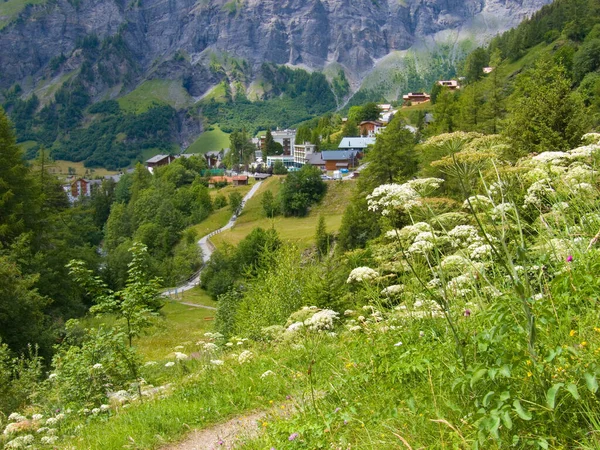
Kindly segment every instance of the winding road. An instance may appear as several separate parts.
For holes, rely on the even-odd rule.
[[[200,283],[200,275],[202,270],[209,261],[215,249],[209,239],[215,235],[232,228],[235,224],[239,215],[243,209],[247,201],[253,197],[260,187],[263,181],[259,181],[254,184],[249,192],[244,196],[239,208],[232,216],[228,223],[224,226],[203,237],[197,242],[202,252],[203,265],[200,270],[193,275],[188,281],[174,288],[164,291],[163,295],[170,296],[173,294],[176,296],[181,293],[192,289]],[[189,303],[183,303],[190,306],[203,307],[209,309],[216,309],[211,307],[201,305],[197,305]]]

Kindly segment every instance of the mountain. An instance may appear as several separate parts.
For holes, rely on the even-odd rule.
[[[243,126],[254,129],[292,125],[345,104],[356,92],[352,102],[359,103],[368,97],[394,100],[407,91],[428,88],[435,79],[455,75],[457,63],[471,49],[532,14],[551,0],[208,0],[5,0],[0,6],[0,101],[14,120],[20,141],[30,140],[52,147],[55,157],[104,165],[116,154],[120,157],[109,165],[116,168],[144,152],[188,147],[202,131],[202,118],[213,124],[226,112],[230,116],[225,132]],[[221,105],[232,101],[243,102],[235,111]],[[275,101],[275,105],[262,109],[256,100]],[[120,104],[94,104],[117,99]],[[172,108],[155,111],[156,106]],[[91,104],[97,112],[90,115]]]
[[[341,65],[352,80],[359,81],[373,69],[381,59],[396,51],[404,51],[419,43],[436,42],[455,43],[466,39],[480,41],[517,24],[549,1],[545,0],[295,0],[199,0],[136,0],[44,0],[38,4],[24,4],[20,13],[7,14],[0,8],[0,68],[0,87],[5,88],[28,79],[34,82],[48,75],[49,64],[58,62],[57,58],[66,58],[61,69],[65,73],[81,65],[82,57],[77,51],[86,36],[95,36],[102,42],[109,38],[120,38],[135,67],[118,67],[136,80],[161,76],[193,76],[195,95],[202,94],[213,82],[206,72],[212,53],[225,53],[247,61],[252,69],[257,69],[263,61],[322,70],[332,64]],[[185,55],[188,63],[174,67],[168,63],[177,52]],[[108,87],[99,85],[95,96],[103,95]],[[116,64],[123,61],[107,55],[108,63]],[[8,0],[9,4],[25,0]]]

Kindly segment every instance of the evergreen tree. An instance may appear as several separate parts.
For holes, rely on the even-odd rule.
[[[417,157],[415,151],[415,137],[410,130],[406,129],[406,124],[404,120],[400,115],[396,115],[381,134],[379,134],[375,144],[368,154],[367,159],[370,164],[366,167],[361,176],[368,180],[371,187],[373,188],[381,184],[406,180],[415,174],[418,168]]]
[[[0,107],[0,233],[0,244],[8,244],[20,233],[28,229],[32,224],[35,212],[33,183],[28,169],[24,162],[21,149],[17,146],[13,128],[4,111]]]
[[[326,227],[325,220],[324,216],[320,215],[318,223],[316,230],[315,239],[315,243],[318,257],[321,258],[329,253],[330,245],[330,236],[327,232]]]
[[[275,142],[274,140],[270,129],[267,129],[264,145],[264,157],[269,156],[275,155],[276,153]]]
[[[455,131],[457,127],[455,123],[457,109],[456,94],[444,86],[437,97],[434,112],[435,121],[433,125],[435,129],[438,133],[449,133]]]
[[[464,69],[466,81],[468,84],[473,83],[481,79],[484,75],[483,68],[487,66],[489,59],[488,54],[486,50],[480,47],[475,50],[468,55],[465,62],[465,69]]]
[[[272,191],[268,190],[263,195],[261,201],[262,206],[265,213],[268,218],[271,218],[277,215],[278,210],[278,206]]]
[[[342,128],[341,133],[343,137],[355,137],[359,136],[360,133],[358,128],[356,124],[353,120],[349,119],[348,119]]]
[[[576,147],[588,126],[588,116],[581,97],[578,93],[571,93],[571,82],[565,75],[564,67],[556,65],[552,60],[544,59],[538,62],[535,67],[520,75],[516,80],[514,92],[510,98],[509,107],[509,116],[506,124],[505,133],[512,141],[516,151],[516,157],[532,152],[558,151]]]
[[[483,130],[488,133],[497,134],[499,131],[499,124],[505,113],[505,100],[503,80],[502,78],[503,66],[500,51],[496,49],[492,54],[490,62],[493,71],[487,77],[483,83],[483,90],[485,93],[485,103],[482,108],[481,113],[482,119],[484,123]]]

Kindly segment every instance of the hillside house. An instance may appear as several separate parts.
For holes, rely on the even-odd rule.
[[[321,152],[317,153],[313,153],[308,156],[306,164],[308,164],[317,167],[322,170],[326,170],[326,162],[323,160]]]
[[[372,137],[374,136],[385,128],[383,122],[377,121],[362,121],[359,125],[360,132],[361,136],[365,136]]]
[[[376,137],[344,137],[338,146],[338,150],[343,151],[353,151],[357,152],[362,153],[366,150],[369,145],[374,145],[376,141]]]
[[[236,176],[232,176],[232,184],[235,186],[249,185],[249,177],[245,175],[240,175]]]
[[[405,104],[410,102],[410,104],[415,105],[425,103],[430,101],[430,95],[427,94],[422,92],[416,92],[414,93],[410,93],[406,95],[403,96],[403,101],[404,99]]]
[[[164,155],[160,154],[153,157],[147,160],[146,163],[147,168],[152,172],[152,168],[168,165],[177,159],[177,155]]]
[[[438,84],[443,87],[447,87],[448,89],[452,91],[456,90],[460,88],[459,84],[457,80],[441,80],[443,81],[438,81]]]
[[[321,152],[321,157],[325,164],[325,170],[331,170],[350,169],[356,167],[358,164],[358,158],[359,152],[355,150],[336,150],[332,151],[325,151]]]

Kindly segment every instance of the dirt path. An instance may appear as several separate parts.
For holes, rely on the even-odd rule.
[[[256,437],[260,433],[259,421],[267,416],[269,411],[259,411],[232,419],[227,422],[204,429],[192,432],[182,442],[163,448],[163,450],[203,450],[234,449],[242,444],[244,439]]]

